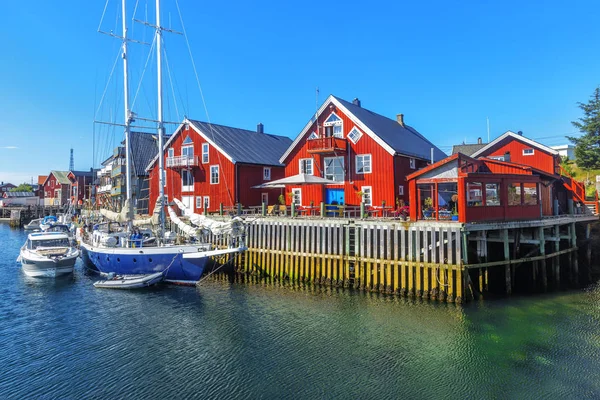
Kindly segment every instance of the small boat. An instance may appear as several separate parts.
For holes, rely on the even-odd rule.
[[[27,223],[24,227],[25,230],[31,230],[31,231],[40,229],[40,224],[42,220],[42,218],[37,218],[39,219],[35,219],[31,220],[28,224]]]
[[[29,276],[38,277],[55,277],[61,275],[72,273],[79,253],[78,249],[72,245],[68,235],[61,232],[40,232],[29,234],[27,242],[22,247],[17,261],[21,262],[24,273]]]
[[[94,283],[94,287],[101,288],[124,289],[133,289],[147,287],[158,283],[162,281],[164,277],[164,272],[158,272],[153,274],[135,274],[123,275],[107,274],[108,279],[98,281]]]

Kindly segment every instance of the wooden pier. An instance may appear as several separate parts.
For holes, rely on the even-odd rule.
[[[537,220],[474,224],[465,224],[450,222],[405,222],[393,220],[316,220],[281,218],[261,218],[248,225],[246,241],[249,250],[236,258],[229,273],[232,278],[241,282],[267,281],[295,284],[310,284],[349,288],[419,298],[458,303],[493,294],[529,293],[576,286],[591,279],[591,252],[590,226],[598,217],[588,215],[565,215]],[[226,245],[221,239],[214,238],[214,243],[219,246]]]

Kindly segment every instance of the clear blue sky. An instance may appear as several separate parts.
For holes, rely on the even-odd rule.
[[[576,103],[586,101],[599,84],[600,1],[474,1],[384,2],[260,1],[203,2],[194,0],[179,1],[211,122],[254,130],[258,122],[265,123],[265,132],[296,137],[315,111],[315,87],[320,87],[320,102],[330,93],[348,100],[359,97],[364,107],[391,118],[404,112],[406,121],[448,153],[452,144],[476,142],[478,136],[487,139],[486,116],[490,119],[492,139],[507,130],[522,130],[526,136],[548,145],[566,144],[565,134],[576,132],[570,123],[581,115]],[[99,164],[121,137],[121,131],[94,126],[92,120],[123,116],[119,104],[120,63],[111,81],[108,74],[118,53],[119,42],[97,32],[106,1],[63,0],[59,1],[33,0],[22,2],[4,0],[0,6],[0,34],[4,41],[0,69],[0,180],[18,184],[54,170],[68,170],[70,148],[74,147],[75,169],[84,170]],[[180,121],[184,114],[195,119],[206,120],[184,41],[180,36],[168,35],[166,41],[175,89],[164,89],[183,100],[176,113],[171,101],[167,101],[166,119]],[[103,30],[120,29],[117,19],[118,1],[110,0],[103,22]],[[164,0],[164,24],[181,30],[174,0]],[[141,115],[143,104],[155,106],[151,91],[141,89],[135,108]],[[138,80],[146,57],[132,52],[132,76]],[[154,1],[139,1],[136,18],[143,20],[147,3],[149,18],[153,19]],[[144,40],[143,26],[135,24],[133,35]],[[103,107],[98,105],[106,83],[110,82]],[[130,17],[136,1],[129,0]],[[151,66],[145,79],[154,72]]]

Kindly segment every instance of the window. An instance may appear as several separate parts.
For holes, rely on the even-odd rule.
[[[500,183],[485,183],[486,193],[486,206],[501,206],[500,193]]]
[[[522,183],[523,191],[523,205],[538,205],[538,196],[537,183],[533,182]]]
[[[351,142],[355,144],[357,143],[360,138],[361,138],[362,134],[355,126],[347,135]]]
[[[357,155],[356,158],[356,173],[359,174],[363,174],[370,173],[372,172],[371,167],[371,157],[370,153],[365,155]]]
[[[213,184],[218,184],[219,182],[219,166],[217,165],[214,165],[210,166],[210,183]]]
[[[271,168],[269,167],[263,167],[263,180],[271,180]]]
[[[194,189],[194,179],[192,171],[188,170],[182,170],[181,172],[182,184],[182,191],[193,191]]]
[[[412,169],[416,169],[416,162],[415,158],[411,158],[409,159],[410,161],[410,168]]]
[[[204,207],[207,211],[210,207],[210,200],[209,196],[204,196]]]
[[[343,136],[343,120],[334,113],[332,113],[323,124],[325,128],[325,136],[330,137],[332,136],[342,138]]]
[[[197,209],[201,209],[202,207],[202,196],[197,196],[196,199],[196,207]]]
[[[523,149],[522,154],[525,156],[534,155],[534,149],[530,148],[526,148],[528,149]]]
[[[267,205],[269,204],[268,199],[268,193],[261,193],[261,203],[263,203]]]
[[[508,184],[508,205],[511,206],[520,206],[521,204],[521,184],[519,183],[512,183]]]
[[[482,187],[482,182],[467,182],[467,206],[483,206]]]
[[[372,187],[368,186],[363,186],[362,185],[361,189],[362,193],[363,191],[362,202],[364,202],[365,206],[372,206]]]
[[[184,157],[188,158],[193,158],[194,153],[194,149],[193,145],[189,146],[186,146],[182,147],[181,154]]]
[[[203,143],[202,146],[202,163],[208,163],[209,161],[209,144],[207,143]]]
[[[168,151],[168,158],[173,158],[174,156],[174,150],[173,148],[169,148]]]
[[[403,185],[399,185],[398,190],[398,194],[399,196],[403,196],[404,194],[404,187]]]
[[[187,135],[183,142],[183,145],[186,145],[193,144],[193,143],[192,139],[188,136]]]
[[[309,175],[313,175],[313,160],[311,159],[300,159],[299,162],[299,172],[302,173]]]
[[[313,132],[309,135],[308,140],[317,139],[318,137],[317,133],[315,132]]]
[[[325,171],[325,179],[333,180],[337,182],[344,182],[344,157],[327,157],[324,159]]]
[[[291,190],[292,194],[292,203],[298,206],[302,204],[301,188],[295,188]]]
[[[488,158],[495,160],[502,161],[504,161],[504,156],[489,156]]]

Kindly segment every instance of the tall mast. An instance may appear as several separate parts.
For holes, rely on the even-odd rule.
[[[132,190],[131,179],[131,168],[130,129],[131,117],[129,107],[128,67],[127,48],[127,35],[126,12],[126,0],[122,0],[122,33],[123,39],[122,54],[124,73],[124,104],[125,138],[126,178],[126,197],[128,205],[128,209],[127,212],[129,224],[131,224],[131,220],[133,217]]]
[[[163,112],[162,85],[162,64],[161,60],[162,54],[162,30],[160,22],[160,0],[156,0],[156,40],[157,62],[157,73],[158,105],[158,143],[159,149],[158,153],[159,167],[159,195],[162,200],[164,200],[164,180],[165,178],[163,152],[163,137],[164,133]],[[160,215],[160,225],[161,233],[164,232],[164,204],[162,205]]]

